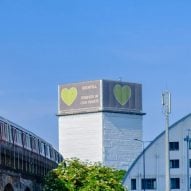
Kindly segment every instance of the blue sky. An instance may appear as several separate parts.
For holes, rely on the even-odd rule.
[[[143,111],[148,114],[144,117],[144,140],[151,140],[164,129],[164,118],[161,107],[161,92],[167,88],[172,94],[172,113],[170,117],[170,125],[185,115],[191,112],[191,92],[190,88],[191,76],[191,0],[162,0],[158,1],[148,0],[121,0],[117,1],[111,0],[99,0],[93,1],[87,0],[73,1],[59,0],[55,1],[51,0],[0,0],[0,111],[0,115],[9,119],[42,137],[58,148],[57,112],[57,84],[99,79],[108,79],[117,80],[121,78],[125,81],[142,83],[143,87]]]

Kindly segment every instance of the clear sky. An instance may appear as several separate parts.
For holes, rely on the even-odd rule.
[[[191,5],[191,0],[185,0],[98,0],[94,1],[88,0],[0,0],[0,115],[11,120],[45,139],[58,148],[57,110],[57,88],[58,84],[82,81],[86,80],[105,79],[117,80],[121,77],[123,81],[136,82],[143,84],[143,111],[148,114],[144,117],[144,140],[150,140],[164,130],[164,118],[161,108],[161,92],[167,88],[172,94],[172,113],[170,117],[170,125],[191,112]]]

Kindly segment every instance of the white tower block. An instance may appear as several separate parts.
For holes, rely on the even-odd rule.
[[[58,90],[58,114],[59,136],[59,150],[65,158],[77,157],[83,160],[99,161],[108,166],[114,167],[127,170],[129,166],[142,150],[141,144],[133,139],[142,140],[142,117],[145,113],[142,113],[142,88],[140,84],[130,83],[118,81],[100,80],[92,81],[70,84],[60,85]]]

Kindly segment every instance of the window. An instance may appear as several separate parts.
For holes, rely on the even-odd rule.
[[[11,142],[12,144],[12,137],[11,126],[7,123],[3,123],[1,127],[3,128],[1,128],[2,132],[2,139],[5,141]]]
[[[179,160],[177,159],[175,160],[170,160],[170,168],[179,168]]]
[[[58,154],[55,150],[55,161],[58,162],[59,162],[58,159]]]
[[[50,158],[50,150],[48,145],[46,145],[46,157],[49,158]]]
[[[31,137],[31,144],[32,142],[31,146],[32,144],[32,149],[33,151],[38,153],[39,152],[38,143],[38,139],[35,137]]]
[[[142,179],[141,184],[142,189],[148,189],[149,190],[156,189],[156,179]]]
[[[40,142],[40,154],[44,156],[45,156],[45,144],[42,142]]]
[[[180,189],[180,179],[178,178],[171,178],[171,189]]]
[[[50,152],[50,157],[52,160],[53,156],[53,150],[50,146],[49,148]]]
[[[136,179],[131,179],[131,190],[136,190]]]
[[[15,136],[15,144],[22,146],[22,131],[21,131],[18,129],[16,129],[15,132],[16,133]]]
[[[191,168],[191,159],[189,159],[189,168]]]
[[[25,147],[29,149],[31,149],[31,139],[29,134],[25,134]]]
[[[4,122],[0,121],[0,139],[2,139],[2,135],[3,127],[3,123]]]
[[[169,142],[169,150],[172,151],[179,150],[179,142]]]

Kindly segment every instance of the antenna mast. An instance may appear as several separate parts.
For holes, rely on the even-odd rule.
[[[170,191],[170,177],[169,160],[169,115],[171,112],[171,94],[167,91],[166,91],[162,93],[162,100],[163,112],[165,116],[165,173],[166,171],[165,176],[166,174],[165,179],[165,191]]]

